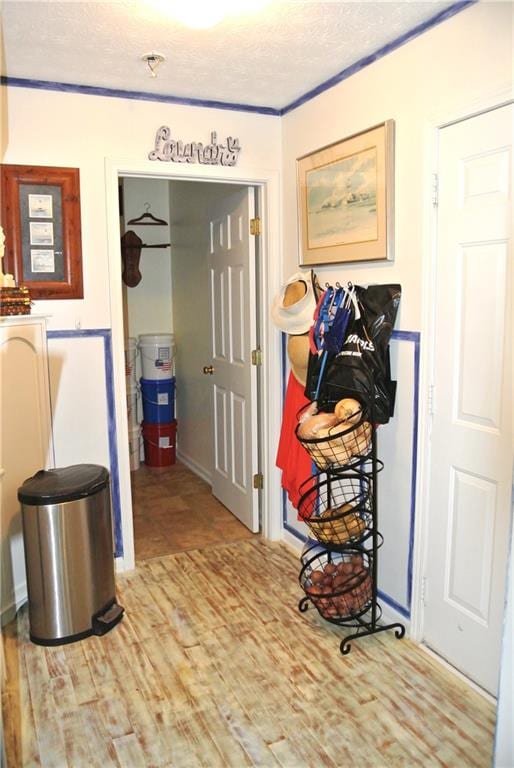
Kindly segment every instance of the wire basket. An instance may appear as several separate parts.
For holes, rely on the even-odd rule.
[[[306,595],[324,619],[337,623],[366,613],[370,608],[373,598],[371,567],[372,554],[360,547],[339,552],[326,551],[315,555],[304,564],[300,572],[299,582]]]
[[[328,475],[326,480],[312,484],[300,498],[298,506],[299,515],[310,529],[310,534],[318,541],[327,546],[340,546],[364,540],[372,533],[372,505],[370,479],[360,475]]]
[[[336,424],[328,429],[323,436],[315,437],[306,437],[305,433],[308,426],[308,419],[298,424],[295,431],[296,437],[308,452],[318,468],[322,470],[345,467],[361,461],[362,457],[366,457],[371,453],[372,431],[372,425],[361,411],[358,422],[349,426],[347,422]]]

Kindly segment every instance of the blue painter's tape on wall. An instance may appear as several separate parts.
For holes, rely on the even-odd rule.
[[[115,557],[122,557],[124,552],[122,530],[119,467],[117,449],[117,437],[115,411],[115,403],[113,373],[111,329],[84,329],[82,330],[56,330],[47,332],[47,339],[63,339],[99,337],[103,339],[106,395],[108,422],[107,426],[109,450],[112,506],[115,550]]]

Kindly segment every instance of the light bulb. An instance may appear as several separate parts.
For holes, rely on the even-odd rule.
[[[223,20],[226,16],[250,14],[262,9],[272,1],[270,0],[146,0],[147,4],[151,5],[161,13],[178,21],[186,26],[195,29],[206,29],[214,26]]]

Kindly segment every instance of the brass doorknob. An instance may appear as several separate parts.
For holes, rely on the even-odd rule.
[[[214,371],[214,367],[211,365],[209,366],[204,366],[203,369],[203,373],[206,375],[213,375]]]

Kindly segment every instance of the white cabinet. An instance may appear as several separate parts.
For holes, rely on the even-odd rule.
[[[2,623],[11,619],[15,611],[27,599],[20,504],[17,499],[17,490],[24,480],[40,469],[54,466],[54,456],[52,438],[46,331],[46,319],[41,317],[0,317],[0,524],[0,547],[1,569],[0,607]]]

